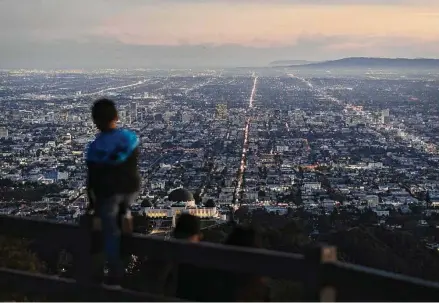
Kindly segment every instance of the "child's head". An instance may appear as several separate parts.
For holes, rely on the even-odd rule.
[[[200,219],[197,217],[190,214],[183,214],[178,218],[176,226],[173,233],[175,238],[188,240],[191,242],[197,242],[201,240],[201,232]]]
[[[105,98],[102,98],[95,101],[92,108],[92,117],[93,121],[98,129],[102,131],[110,130],[116,127],[116,123],[118,120],[118,115],[116,107],[113,101]]]

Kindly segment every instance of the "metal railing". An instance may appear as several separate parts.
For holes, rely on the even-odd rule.
[[[306,296],[303,300],[316,301],[437,301],[439,297],[439,283],[430,282],[410,277],[337,261],[336,247],[320,246],[311,248],[305,255],[301,255],[260,249],[241,248],[209,243],[193,243],[172,239],[166,240],[156,237],[135,234],[124,239],[124,251],[139,256],[146,256],[150,259],[167,260],[179,263],[195,264],[202,267],[245,274],[252,274],[295,281],[303,283]],[[69,293],[82,294],[81,300],[140,301],[163,301],[176,300],[128,290],[114,290],[92,284],[90,280],[92,259],[90,252],[90,239],[89,232],[78,225],[6,216],[0,216],[0,230],[3,235],[42,241],[54,251],[64,249],[71,252],[74,258],[74,279],[67,279],[41,274],[36,274],[8,269],[0,269],[0,288],[5,289],[13,289],[35,291],[42,294],[58,293],[61,299]]]

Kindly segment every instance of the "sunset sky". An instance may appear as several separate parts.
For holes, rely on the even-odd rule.
[[[290,59],[324,60],[350,56],[439,57],[439,0],[230,0],[28,0],[0,0],[0,68],[39,64],[56,65],[93,64],[123,64],[125,56],[127,66],[135,64],[133,56],[148,66],[152,63],[174,65],[264,65],[273,60]]]

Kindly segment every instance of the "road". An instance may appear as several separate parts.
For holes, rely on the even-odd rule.
[[[250,97],[249,102],[249,108],[253,108],[253,104],[254,98],[256,91],[257,84],[258,78],[257,76],[253,75],[254,77],[254,81],[253,86]]]
[[[258,77],[253,74],[254,80],[253,87],[250,96],[248,106],[246,110],[246,115],[247,117],[245,122],[243,146],[241,158],[240,165],[238,172],[234,198],[233,204],[236,204],[242,186],[245,167],[248,149],[249,135],[249,130],[251,119],[248,115],[249,115],[248,109],[253,108],[254,97],[256,93]]]
[[[84,96],[89,96],[100,95],[106,92],[111,91],[116,91],[122,89],[138,86],[143,84],[146,83],[146,80],[142,80],[144,81],[139,81],[135,83],[127,85],[115,87],[112,87],[100,90],[96,92],[84,94],[80,95],[83,97]]]

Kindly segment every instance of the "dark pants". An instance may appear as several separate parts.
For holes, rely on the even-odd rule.
[[[137,193],[130,194],[119,194],[104,198],[97,198],[98,214],[100,216],[102,223],[102,228],[104,244],[104,250],[109,269],[109,275],[114,278],[118,279],[123,277],[125,271],[122,259],[121,258],[121,239],[120,216],[130,213],[129,206],[137,198]]]

